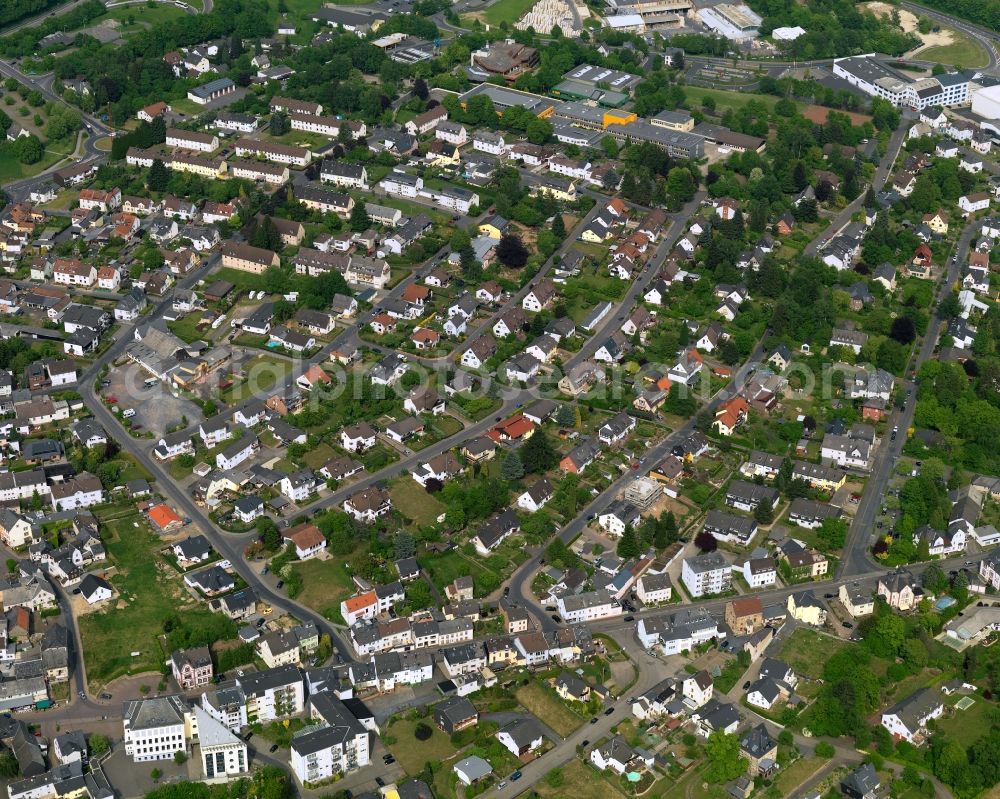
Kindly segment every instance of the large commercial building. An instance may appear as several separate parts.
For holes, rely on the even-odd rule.
[[[919,111],[932,106],[952,107],[969,103],[969,79],[961,73],[950,73],[914,80],[892,69],[875,54],[857,56],[835,59],[833,63],[833,73],[870,96],[878,96],[898,107],[907,107]]]
[[[683,25],[684,18],[688,16],[693,6],[691,0],[606,0],[608,15],[605,20],[607,26],[623,32],[640,31],[679,27]]]
[[[755,39],[759,34],[759,27],[762,22],[762,18],[745,5],[735,5],[728,3],[721,3],[710,8],[700,9],[698,15],[703,24],[714,32],[732,41],[740,42]]]

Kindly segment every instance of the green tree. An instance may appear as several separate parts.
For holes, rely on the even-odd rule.
[[[566,229],[564,220],[561,212],[554,215],[551,230],[552,234],[558,241],[561,244],[566,237]]]
[[[641,553],[641,546],[636,536],[636,534],[631,524],[626,526],[617,546],[617,555],[623,559],[628,559],[636,557]]]
[[[290,122],[288,116],[283,112],[279,111],[272,115],[269,124],[270,133],[275,136],[280,136],[289,132],[290,128]]]
[[[754,518],[759,524],[764,525],[770,524],[774,519],[774,510],[772,502],[765,497],[759,502],[754,510]]]
[[[728,734],[716,731],[710,734],[705,746],[705,753],[708,766],[705,772],[706,778],[711,783],[721,784],[740,776],[743,772],[745,767],[740,754],[739,738],[734,734]]]
[[[147,176],[147,188],[151,191],[161,192],[166,190],[170,180],[170,174],[162,160],[157,158],[153,160],[151,167]]]
[[[358,232],[362,232],[368,229],[371,225],[371,221],[364,202],[356,202],[351,212],[350,219],[350,226],[353,231]]]
[[[255,519],[255,527],[262,543],[268,551],[275,552],[281,548],[282,542],[282,536],[275,522],[270,517],[262,516]]]
[[[564,427],[570,427],[575,425],[576,417],[574,410],[569,404],[561,404],[556,414],[556,420],[558,424]]]
[[[835,753],[834,746],[824,740],[816,744],[815,751],[816,756],[829,759],[833,757]]]
[[[524,476],[525,470],[520,457],[518,455],[517,451],[510,451],[503,460],[501,467],[501,475],[505,480],[512,481],[517,480]]]
[[[871,626],[869,633],[865,635],[865,642],[870,651],[876,656],[889,658],[894,657],[899,653],[906,639],[906,626],[902,618],[888,611],[880,615]]]
[[[555,467],[559,462],[560,458],[558,453],[544,429],[538,428],[534,433],[517,451],[526,473],[543,473]]]
[[[33,134],[27,136],[23,136],[16,139],[11,146],[14,154],[18,161],[23,164],[35,164],[43,158],[44,150],[40,140]]]
[[[110,743],[107,737],[101,734],[95,733],[90,735],[89,740],[89,748],[92,755],[99,756],[107,752],[110,748]]]

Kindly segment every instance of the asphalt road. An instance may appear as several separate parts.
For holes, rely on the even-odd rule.
[[[83,156],[76,163],[86,163],[103,161],[108,154],[97,149],[96,144],[97,139],[110,135],[111,129],[96,118],[82,112],[74,106],[69,106],[81,114],[84,124],[84,130],[87,134],[84,144]],[[0,77],[13,77],[25,85],[40,92],[45,100],[69,105],[52,90],[53,75],[51,73],[39,76],[25,74],[5,61],[0,61]],[[6,184],[3,188],[13,201],[20,201],[27,199],[32,189],[50,182],[50,174],[62,167],[55,165],[39,174],[19,181]]]
[[[888,420],[888,424],[899,428],[895,441],[887,435],[881,446],[845,543],[844,555],[838,567],[838,574],[847,576],[861,572],[871,565],[869,550],[875,528],[875,518],[884,500],[885,492],[895,464],[901,455],[906,442],[908,429],[912,426],[916,407],[916,386],[913,380],[905,379],[898,381],[899,389],[906,389],[905,403],[902,409],[894,409]],[[932,357],[943,327],[946,321],[936,311],[937,304],[944,295],[957,281],[972,242],[980,226],[979,222],[972,222],[965,227],[958,240],[953,258],[949,263],[946,274],[935,289],[935,310],[911,367],[913,375],[918,373],[922,364]]]
[[[891,173],[894,162],[905,140],[908,129],[913,122],[904,115],[899,127],[892,134],[885,154],[880,160],[872,179],[871,186],[876,193],[881,191]],[[866,192],[862,192],[857,198],[838,213],[825,232],[811,241],[804,250],[804,255],[814,256],[821,252],[824,245],[839,233],[841,229],[849,223],[854,214],[862,209]]]

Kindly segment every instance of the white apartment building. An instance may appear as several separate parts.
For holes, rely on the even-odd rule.
[[[366,168],[362,165],[328,159],[322,163],[320,171],[320,181],[330,183],[339,186],[368,190],[368,176]]]
[[[711,552],[685,559],[682,564],[682,581],[690,595],[695,598],[710,594],[718,594],[727,591],[731,588],[732,575],[731,567],[719,552]]]
[[[341,701],[332,694],[326,692],[315,695],[310,701],[310,717],[320,722],[318,726],[311,726],[294,737],[290,749],[290,766],[300,783],[314,783],[326,780],[368,765],[370,761],[369,733]]]
[[[191,736],[194,723],[193,715],[183,698],[177,695],[126,701],[123,715],[123,738],[126,754],[138,763],[173,759],[177,752],[187,752],[187,741]]]
[[[562,619],[568,623],[585,622],[622,615],[624,609],[606,588],[593,591],[560,597],[557,602],[557,608]]]
[[[246,697],[246,711],[248,722],[260,721],[265,722],[281,719],[301,713],[305,706],[304,680],[296,665],[287,665],[258,672],[249,672],[237,679]]]

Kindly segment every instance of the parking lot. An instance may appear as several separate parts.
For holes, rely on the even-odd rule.
[[[106,379],[111,385],[102,386],[103,397],[116,397],[118,406],[122,411],[133,409],[136,413],[130,420],[142,430],[147,431],[158,437],[180,424],[186,415],[188,424],[194,424],[204,419],[200,408],[192,402],[182,397],[174,397],[161,382],[147,388],[144,383],[150,376],[136,364],[128,363],[118,368],[112,369]]]

